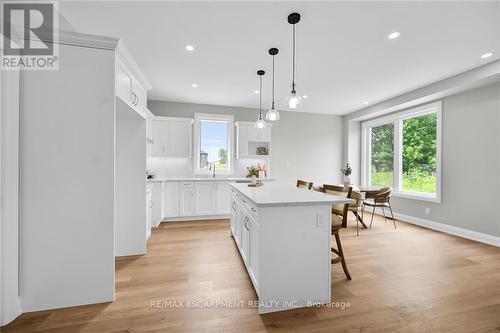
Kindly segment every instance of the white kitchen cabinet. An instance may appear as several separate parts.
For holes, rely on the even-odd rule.
[[[134,80],[134,84],[135,84],[134,88],[134,92],[136,96],[135,107],[137,111],[146,115],[147,103],[147,95],[146,91],[143,87],[138,81],[139,80]]]
[[[162,156],[167,157],[166,144],[166,129],[165,124],[162,120],[151,119],[151,129],[152,141],[150,152],[151,156]]]
[[[151,214],[151,219],[152,227],[158,227],[162,220],[162,192],[164,187],[163,183],[159,182],[151,182],[147,185],[151,187],[152,198],[151,199],[152,203]]]
[[[235,122],[236,130],[236,158],[265,158],[270,156],[271,144],[271,130],[272,124],[268,124],[265,129],[256,129],[253,122]],[[266,147],[268,152],[267,155],[257,155],[257,147]]]
[[[127,60],[121,56],[117,56],[116,61],[116,95],[143,117],[145,118],[147,102],[147,91],[132,72],[127,64]]]
[[[259,259],[260,255],[259,238],[259,224],[254,216],[250,213],[247,224],[249,228],[248,241],[249,253],[248,255],[249,267],[251,278],[255,286],[257,294],[259,290],[258,286],[259,280]]]
[[[152,191],[151,187],[148,186],[146,194],[146,238],[148,238],[151,236],[152,218],[152,209],[153,205],[152,198]]]
[[[193,182],[180,182],[180,216],[193,216],[195,213],[195,202],[194,191],[195,191]]]
[[[235,235],[236,222],[236,219],[238,212],[237,204],[235,200],[234,193],[232,193],[231,208],[231,218],[230,222],[231,234],[234,235]]]
[[[146,139],[148,144],[152,144],[154,142],[153,137],[153,133],[152,126],[154,115],[149,109],[146,109]]]
[[[249,259],[249,243],[250,239],[249,235],[250,227],[248,226],[249,220],[248,214],[243,209],[242,214],[241,232],[240,243],[240,248],[242,253],[241,254],[245,263],[248,265]]]
[[[225,181],[219,181],[214,184],[215,186],[215,191],[214,195],[215,199],[215,214],[220,215],[227,215],[231,213],[231,191],[229,182]]]
[[[252,123],[251,125],[247,125],[247,135],[248,141],[253,142],[270,142],[271,140],[271,127],[269,123],[266,128],[262,129],[257,129]]]
[[[156,117],[155,117],[152,121],[152,142],[151,156],[176,157],[191,158],[192,152],[192,140],[191,142],[192,124],[193,120],[189,118]]]
[[[177,181],[169,181],[163,183],[164,187],[163,186],[162,199],[162,216],[167,218],[172,217],[178,217],[180,214],[180,183]]]
[[[178,157],[191,158],[192,128],[193,120],[191,119],[178,118],[176,119],[171,118],[166,121],[166,130],[167,136],[166,141],[167,153],[166,151],[168,157]]]
[[[214,195],[215,189],[216,184],[212,181],[198,181],[195,186],[196,194],[195,200],[196,204],[195,214],[199,216],[206,215],[213,215],[215,210],[215,199]]]

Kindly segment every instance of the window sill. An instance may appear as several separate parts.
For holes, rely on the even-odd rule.
[[[428,202],[441,203],[441,201],[440,196],[436,194],[436,195],[413,192],[402,192],[392,191],[392,196],[401,198],[417,200],[424,201]]]

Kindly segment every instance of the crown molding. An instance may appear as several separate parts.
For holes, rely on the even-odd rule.
[[[147,91],[151,90],[152,86],[151,85],[142,71],[135,61],[127,47],[125,45],[123,41],[117,38],[97,35],[87,34],[77,32],[62,30],[58,30],[54,39],[57,44],[91,48],[114,51],[117,53],[124,62],[127,67],[133,72],[134,76]],[[45,42],[53,40],[53,36],[51,31],[42,31],[38,33],[38,37],[40,40]],[[22,30],[18,30],[17,33],[20,38],[25,38],[22,34]],[[33,39],[31,35],[29,39]]]
[[[63,30],[57,30],[54,37],[53,35],[53,31],[39,31],[37,37],[44,42],[50,42],[54,40],[57,44],[93,48],[107,50],[116,50],[119,40],[118,38],[103,36],[87,34]],[[18,38],[24,39],[23,30],[17,30]],[[30,36],[31,40],[35,39]]]
[[[134,76],[147,91],[151,90],[152,86],[151,85],[142,71],[135,61],[130,52],[122,40],[119,40],[116,49],[117,53],[128,68],[133,72]]]

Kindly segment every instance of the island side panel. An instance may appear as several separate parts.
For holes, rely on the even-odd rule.
[[[330,250],[331,232],[331,204],[312,204],[310,205],[292,205],[265,207],[259,207],[260,223],[260,288],[259,299],[262,305],[259,309],[259,313],[275,312],[292,308],[308,306],[312,303],[331,303],[331,254]],[[322,223],[318,223],[318,216],[323,219]],[[265,307],[271,303],[273,307]]]

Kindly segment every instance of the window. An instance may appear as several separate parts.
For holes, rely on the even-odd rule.
[[[395,196],[419,199],[430,201],[440,202],[440,171],[441,101],[372,120],[363,123],[363,183],[370,186],[383,187],[393,187]]]
[[[229,115],[209,114],[195,114],[195,129],[194,133],[195,153],[196,154],[194,160],[196,173],[210,173],[211,166],[215,164],[216,173],[221,174],[227,174],[232,172],[231,165],[232,149],[233,125],[234,117]]]

